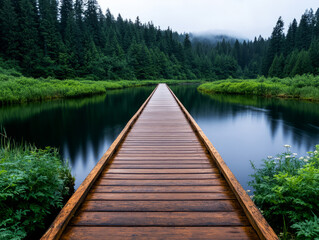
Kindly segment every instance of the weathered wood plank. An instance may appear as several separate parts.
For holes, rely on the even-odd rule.
[[[240,215],[235,212],[107,212],[107,215],[103,212],[79,212],[79,214],[73,218],[70,224],[74,226],[144,226],[217,226],[247,226],[249,223],[245,215]]]
[[[122,131],[107,151],[102,157],[93,169],[82,183],[63,208],[58,215],[47,231],[42,237],[41,240],[54,239],[59,239],[63,231],[77,209],[84,200],[90,189],[102,171],[109,160],[113,155],[124,138],[128,132],[140,115],[155,92],[157,88],[157,86],[151,94],[140,108],[130,120],[126,125]]]
[[[165,155],[166,154],[193,154],[191,155],[197,154],[201,154],[205,153],[202,149],[196,150],[191,149],[173,150],[167,150],[161,149],[163,150],[155,149],[150,150],[146,149],[131,149],[123,148],[121,151],[122,154],[127,154],[131,155],[138,154],[149,154],[153,155],[157,154],[161,154]]]
[[[224,200],[231,199],[235,199],[235,195],[231,192],[220,192],[216,193],[89,193],[86,199],[87,200],[126,200],[128,201],[133,200],[207,200],[226,199]]]
[[[179,105],[186,117],[202,141],[205,145],[221,171],[225,177],[225,178],[234,192],[239,202],[243,208],[250,222],[258,234],[261,239],[277,240],[278,237],[262,215],[256,206],[246,192],[239,183],[222,158],[218,152],[210,141],[186,109],[174,94],[171,89],[169,89],[171,93],[174,97],[176,101]]]
[[[115,186],[102,185],[96,184],[96,186],[92,187],[91,193],[96,193],[98,192],[103,193],[114,193],[118,192],[127,193],[133,193],[158,192],[167,193],[171,192],[172,193],[176,192],[191,193],[201,193],[205,192],[209,193],[216,192],[231,192],[228,187],[224,186],[217,185],[215,186],[151,186],[117,186],[119,185]]]
[[[85,201],[81,207],[79,211],[104,212],[114,211],[135,212],[230,212],[237,211],[241,209],[241,207],[236,200],[209,200],[204,201]]]
[[[89,227],[79,227],[73,226],[67,228],[65,234],[62,238],[62,240],[103,240],[107,238],[114,240],[132,239],[147,240],[160,240],[158,239],[167,240],[193,239],[210,240],[224,239],[231,240],[246,240],[259,239],[252,227],[233,227],[229,228],[221,227]]]
[[[87,186],[86,197],[79,200],[84,202],[76,212],[67,228],[61,239],[126,239],[265,239],[256,225],[251,218],[247,218],[247,212],[236,192],[237,188],[233,187],[228,178],[224,179],[225,172],[211,147],[198,129],[194,125],[181,104],[165,85],[160,85],[144,105],[143,110],[130,126],[117,144],[107,162],[101,171],[97,173],[93,183]]]
[[[177,160],[207,160],[207,158],[206,157],[188,156],[187,157],[177,156],[171,157],[173,156],[161,156],[163,157],[157,156],[117,156],[113,159],[116,160],[174,160],[172,159]],[[213,162],[212,164],[214,164]]]
[[[179,164],[174,165],[172,164],[154,164],[150,165],[138,164],[131,165],[125,164],[112,164],[110,167],[110,169],[201,169],[206,168],[210,169],[212,165],[208,164],[189,164],[191,165]]]
[[[201,173],[219,173],[219,171],[217,169],[213,170],[207,168],[205,169],[109,169],[108,172],[111,173],[132,173],[136,174],[145,173],[151,173],[158,174],[156,173],[163,174],[179,174],[192,173],[196,174]]]
[[[146,179],[144,180],[159,179],[157,180],[164,179],[176,180],[181,179],[179,180],[186,179],[193,179],[195,180],[200,179],[207,179],[218,178],[222,176],[220,174],[216,174],[210,173],[212,174],[151,174],[153,173],[147,174],[113,174],[105,172],[101,177],[107,179]]]
[[[108,179],[100,178],[102,179],[98,180],[97,184],[101,185],[116,186],[205,186],[222,185],[226,185],[226,181],[224,179],[220,178],[211,179],[189,180],[159,180],[155,179],[149,180],[137,179],[131,180],[133,179],[127,180]]]
[[[192,165],[205,164],[209,164],[209,166],[213,166],[212,165],[209,160],[177,160],[173,159],[167,160],[168,159],[164,159],[160,160],[118,160],[112,164],[117,166],[122,165],[165,165],[169,164],[176,165]]]

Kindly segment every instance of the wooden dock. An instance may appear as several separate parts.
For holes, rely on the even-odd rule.
[[[42,239],[148,239],[278,239],[276,235],[226,165],[216,150],[190,115],[173,93],[165,84],[160,84],[129,122],[112,145],[68,202]]]

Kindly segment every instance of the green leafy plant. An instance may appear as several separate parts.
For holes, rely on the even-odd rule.
[[[44,229],[45,225],[48,224],[47,220],[54,214],[62,208],[65,202],[74,191],[74,179],[66,162],[61,161],[57,150],[49,147],[42,149],[38,149],[34,146],[22,145],[17,144],[7,139],[6,135],[2,134],[0,153],[0,239],[22,239],[36,235],[39,229]]]
[[[257,168],[252,164],[255,173],[252,175],[253,179],[249,184],[255,189],[253,199],[257,206],[262,209],[264,215],[271,225],[278,231],[283,231],[286,236],[283,226],[286,225],[288,230],[295,231],[300,235],[300,230],[297,231],[299,225],[299,229],[304,229],[305,224],[310,224],[305,221],[312,221],[314,214],[318,216],[319,212],[319,145],[316,146],[316,150],[312,152],[308,152],[308,156],[298,158],[296,153],[290,153],[290,145],[285,145],[286,151],[282,154],[280,154],[275,157],[269,156],[268,159],[264,159],[261,168]],[[310,233],[306,233],[316,235],[316,231]]]
[[[319,219],[315,214],[312,219],[301,222],[295,223],[294,225],[290,226],[297,231],[297,235],[296,233],[298,239],[309,240],[319,240]]]

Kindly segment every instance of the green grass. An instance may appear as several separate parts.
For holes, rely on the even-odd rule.
[[[34,101],[39,101],[63,98],[75,98],[100,94],[103,94],[110,90],[133,87],[152,85],[160,83],[175,84],[189,82],[194,82],[194,80],[131,80],[109,81],[97,81],[78,79],[80,80],[59,80],[50,78],[46,79],[35,79],[21,76],[18,72],[11,70],[0,70],[0,105],[6,105],[16,103],[22,103]]]
[[[74,191],[74,179],[71,174],[68,164],[62,161],[56,149],[49,148],[43,149],[38,149],[32,146],[17,144],[9,140],[1,133],[0,158],[0,239],[39,239],[44,232],[46,227],[50,225],[54,217],[63,206],[67,200]]]
[[[319,76],[307,75],[301,76],[296,76],[292,78],[286,78],[282,79],[276,78],[268,78],[260,77],[257,79],[230,79],[211,82],[202,84],[197,89],[203,92],[210,94],[218,93],[233,94],[250,95],[254,95],[270,97],[275,97],[292,98],[316,101],[319,101]]]

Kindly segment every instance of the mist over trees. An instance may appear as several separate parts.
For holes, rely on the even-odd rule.
[[[87,77],[95,79],[199,79],[254,78],[259,75],[283,77],[307,73],[319,74],[319,9],[315,13],[311,10],[307,10],[302,16],[299,23],[294,19],[290,24],[286,35],[284,32],[284,23],[280,17],[270,38],[266,39],[259,37],[251,41],[245,41],[226,38],[218,42],[202,41],[197,38],[194,42],[190,34],[179,34],[170,29],[162,30],[150,22],[142,25],[138,17],[134,21],[123,19],[121,15],[114,17],[108,9],[104,14],[95,0],[0,0],[0,57],[16,66],[27,76],[40,77],[53,77],[61,79],[79,77]]]

